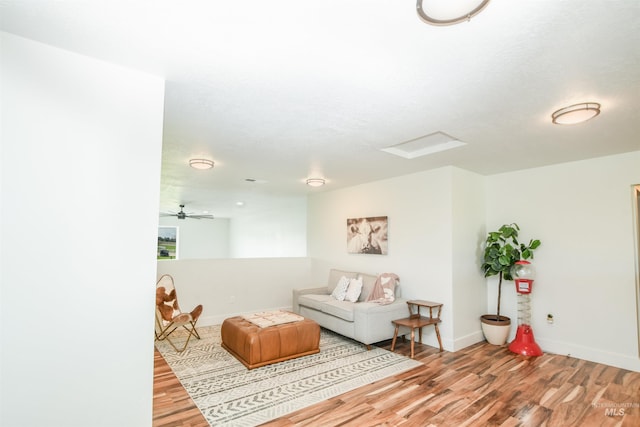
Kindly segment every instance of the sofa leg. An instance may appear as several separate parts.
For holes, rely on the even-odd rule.
[[[371,349],[371,345],[370,344],[366,344],[366,347],[369,352]]]

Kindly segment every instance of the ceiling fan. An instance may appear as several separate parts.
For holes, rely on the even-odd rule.
[[[188,218],[199,219],[214,219],[213,215],[207,214],[193,214],[184,212],[184,209],[185,205],[181,203],[180,207],[180,211],[176,213],[160,213],[161,218],[162,217],[173,216],[177,217],[177,219],[184,219]]]

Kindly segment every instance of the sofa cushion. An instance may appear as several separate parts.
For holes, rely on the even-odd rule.
[[[298,304],[301,305],[306,306],[317,310],[322,312],[322,308],[325,303],[331,301],[335,301],[331,295],[321,294],[323,295],[317,294],[305,294],[300,296],[299,295]]]
[[[366,274],[361,273],[358,277],[362,279],[363,285],[361,293],[358,299],[358,301],[362,302],[366,301],[373,290],[378,276]]]
[[[321,309],[324,313],[329,314],[347,321],[353,322],[354,318],[354,303],[347,301],[338,301],[333,299],[322,304]]]
[[[337,285],[342,276],[346,277],[347,279],[356,278],[359,274],[356,272],[352,272],[339,270],[335,269],[331,269],[329,273],[328,284],[328,293],[331,294]]]

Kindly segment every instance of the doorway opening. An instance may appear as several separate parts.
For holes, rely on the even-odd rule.
[[[638,355],[640,358],[640,184],[632,186],[633,204],[634,230],[635,250],[635,259],[636,267],[635,271],[636,291],[636,304],[637,326],[638,350]]]

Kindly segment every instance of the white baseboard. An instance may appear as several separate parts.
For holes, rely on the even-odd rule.
[[[560,355],[570,356],[576,358],[612,366],[633,371],[640,372],[640,357],[604,351],[599,349],[592,348],[579,345],[540,338],[536,338],[536,341],[543,351]]]
[[[640,372],[640,357],[636,356],[604,351],[602,350],[579,345],[540,338],[536,338],[536,341],[544,352],[567,356],[612,366],[633,371]],[[457,351],[484,340],[483,331],[479,331],[456,339],[453,344],[453,351]]]
[[[451,347],[453,352],[458,351],[465,348],[482,341],[484,341],[484,336],[481,330],[479,330],[472,333],[455,339]]]
[[[454,352],[475,344],[484,340],[484,336],[480,330],[464,336],[456,339],[457,340],[442,339],[443,349],[447,351]],[[423,344],[438,348],[439,346],[435,333],[430,334],[426,333],[434,330],[426,328],[423,332]],[[416,332],[415,341],[418,342],[418,335]],[[405,334],[406,336],[410,334]]]

